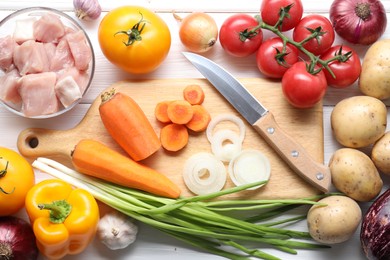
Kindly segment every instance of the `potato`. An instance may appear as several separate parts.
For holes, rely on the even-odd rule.
[[[374,145],[371,152],[371,159],[375,165],[378,169],[380,171],[385,174],[390,175],[390,132],[386,132],[384,136],[379,139]]]
[[[336,104],[331,114],[331,127],[334,135],[337,141],[344,146],[352,148],[359,148],[371,145],[376,142],[379,138],[383,136],[386,130],[387,120],[387,112],[386,105],[380,100],[376,98],[367,96],[355,96],[345,99]]]
[[[365,55],[362,64],[362,69],[359,80],[359,85],[360,91],[366,95],[374,97],[382,100],[390,97],[390,39],[384,39],[376,42],[370,46]]]
[[[341,148],[334,153],[330,159],[329,166],[331,174],[332,182],[337,189],[355,200],[364,202],[369,201],[377,196],[380,192],[383,186],[383,182],[374,164],[368,155],[358,150],[350,148]]]
[[[320,200],[319,202],[326,204],[326,206],[316,205],[312,206],[309,211],[307,217],[307,222],[310,234],[313,239],[321,243],[328,244],[334,244],[346,241],[354,234],[362,218],[362,213],[358,204],[350,198],[345,196],[331,196]]]

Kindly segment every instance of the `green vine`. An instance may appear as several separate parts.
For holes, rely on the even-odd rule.
[[[314,29],[307,28],[311,34],[300,42],[297,42],[283,34],[280,29],[283,23],[283,19],[290,17],[289,12],[293,5],[292,4],[281,8],[279,12],[279,18],[277,22],[272,26],[266,23],[261,19],[260,15],[256,15],[255,17],[259,24],[259,25],[251,29],[248,33],[252,32],[256,32],[262,29],[270,31],[282,39],[283,43],[283,50],[277,50],[277,54],[275,56],[276,61],[281,65],[286,67],[287,65],[284,58],[290,53],[286,53],[286,45],[290,44],[294,46],[309,58],[310,60],[309,64],[307,64],[307,71],[314,75],[320,72],[324,67],[335,79],[335,76],[329,65],[332,62],[337,61],[341,62],[345,62],[352,56],[352,52],[342,53],[342,46],[335,54],[335,56],[330,59],[326,60],[320,59],[320,57],[315,55],[306,49],[303,45],[310,40],[315,39],[320,43],[320,37],[328,32],[323,31],[321,26]],[[317,64],[322,65],[317,68]]]

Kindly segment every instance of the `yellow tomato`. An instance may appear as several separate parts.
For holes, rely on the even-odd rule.
[[[121,6],[107,13],[100,23],[98,31],[98,39],[102,52],[109,61],[120,68],[130,73],[137,74],[149,73],[157,68],[165,59],[169,51],[171,43],[171,37],[169,29],[166,23],[155,13],[143,7],[133,6]]]
[[[26,194],[35,183],[34,172],[32,167],[26,159],[18,153],[8,148],[0,147],[0,216],[7,216],[15,213],[24,207]]]

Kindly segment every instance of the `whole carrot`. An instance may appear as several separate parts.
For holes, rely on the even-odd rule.
[[[113,88],[111,91],[104,92],[101,96],[102,102],[99,108],[100,117],[105,127],[111,136],[130,156],[133,160],[138,161],[145,159],[155,153],[161,146],[160,140],[157,135],[145,114],[139,105],[129,96],[120,92],[116,92]]]
[[[178,198],[181,192],[178,186],[174,183],[165,175],[151,168],[134,161],[130,158],[120,153],[97,141],[90,139],[82,139],[76,146],[72,153],[72,163],[76,170],[90,176],[128,187],[137,189],[161,196],[172,198]]]

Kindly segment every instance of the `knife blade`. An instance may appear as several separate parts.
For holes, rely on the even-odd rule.
[[[219,65],[209,59],[197,54],[189,52],[183,52],[183,54],[197,69],[247,121],[265,140],[292,169],[296,173],[309,183],[318,189],[324,192],[328,192],[331,185],[331,176],[329,167],[314,160],[302,145],[298,144],[295,140],[279,127],[272,113],[265,108],[235,77]]]

